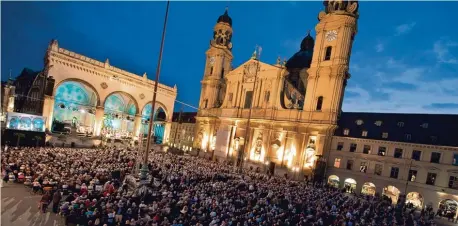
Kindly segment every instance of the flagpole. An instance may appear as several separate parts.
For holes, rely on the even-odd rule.
[[[238,172],[241,173],[243,172],[243,165],[245,161],[245,155],[247,151],[249,144],[250,134],[249,136],[250,130],[250,124],[252,112],[252,109],[256,95],[255,92],[257,84],[258,73],[260,68],[259,67],[259,60],[262,48],[256,45],[255,54],[257,50],[258,51],[258,55],[254,54],[254,60],[256,60],[256,70],[254,82],[253,91],[253,95],[250,106],[249,111],[249,113],[246,126],[244,140],[243,150],[239,156],[239,163],[240,161]]]
[[[166,11],[165,15],[163,28],[161,42],[159,55],[158,62],[156,70],[156,74],[152,103],[152,109],[149,122],[147,142],[146,146],[146,150],[144,152],[144,157],[141,171],[140,180],[144,180],[143,181],[147,180],[148,168],[148,158],[151,141],[152,130],[155,112],[155,108],[156,100],[157,93],[161,68],[162,58],[166,31],[168,16],[170,1],[167,1]]]

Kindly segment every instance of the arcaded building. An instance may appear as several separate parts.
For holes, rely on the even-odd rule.
[[[393,204],[397,202],[403,194],[407,194],[406,200],[421,209],[426,205],[432,205],[435,210],[440,206],[451,209],[455,212],[458,205],[458,135],[458,115],[422,114],[368,113],[342,113],[330,150],[330,155],[326,157],[328,161],[327,178],[329,184],[348,189],[354,192],[368,195],[383,194],[391,197]]]

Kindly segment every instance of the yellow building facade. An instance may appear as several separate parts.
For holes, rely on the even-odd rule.
[[[237,68],[231,68],[232,54],[232,21],[227,11],[219,17],[214,28],[214,34],[207,52],[198,113],[196,119],[194,147],[206,151],[214,151],[214,157],[245,160],[250,162],[282,166],[294,171],[302,171],[308,175],[314,168],[317,159],[329,149],[341,108],[346,81],[350,78],[349,69],[349,60],[354,37],[357,31],[358,9],[358,2],[329,1],[324,3],[324,10],[318,14],[319,21],[315,28],[315,39],[308,34],[301,43],[300,50],[287,61],[279,61],[274,65],[259,61],[259,54],[255,52],[251,58]]]

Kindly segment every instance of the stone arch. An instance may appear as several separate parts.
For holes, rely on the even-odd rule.
[[[421,194],[417,192],[411,192],[407,194],[406,199],[406,203],[410,203],[415,207],[420,209],[424,208],[423,207],[424,200]]]
[[[150,101],[151,102],[147,102],[141,109],[140,113],[143,119],[144,118],[149,118],[151,111],[152,102]],[[157,109],[162,108],[165,113],[166,117],[165,116],[166,120],[167,120],[171,114],[168,111],[167,107],[165,105],[158,101],[156,101],[156,110],[159,110]],[[147,109],[148,105],[149,106],[150,109]],[[144,112],[145,110],[149,112]],[[148,116],[148,117],[145,116],[149,115]]]
[[[67,82],[71,82],[71,81],[84,84],[86,86],[92,89],[92,90],[96,96],[97,103],[96,101],[97,106],[100,106],[101,101],[100,98],[99,91],[91,84],[84,80],[76,78],[69,78],[62,80],[56,84],[54,86],[53,92],[53,96],[55,96],[57,90],[63,83]]]
[[[97,89],[87,82],[79,79],[70,78],[63,80],[56,84],[53,91],[54,101],[51,131],[69,133],[77,133],[92,134],[95,122],[95,116],[96,106],[100,106],[100,98]]]
[[[333,187],[338,188],[339,188],[340,182],[340,180],[338,176],[336,175],[330,175],[328,178],[328,184]]]
[[[351,193],[356,189],[357,181],[352,178],[348,178],[346,179],[345,179],[344,183],[344,187],[346,191],[346,192]]]
[[[383,189],[383,193],[381,193],[391,199],[392,203],[393,204],[397,204],[398,198],[399,200],[400,191],[397,187],[390,185]]]
[[[138,102],[132,95],[124,91],[113,91],[107,95],[103,101],[103,106],[105,107],[106,102],[110,96],[117,94],[126,95],[133,103],[135,107],[135,114],[141,114]]]
[[[361,192],[362,194],[375,196],[376,191],[376,187],[375,184],[374,184],[370,182],[367,182],[363,184]]]
[[[458,201],[450,199],[444,199],[439,202],[438,208],[439,216],[441,216],[446,217],[448,213],[454,217],[458,215]]]

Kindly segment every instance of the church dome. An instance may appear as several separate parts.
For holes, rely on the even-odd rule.
[[[309,32],[306,37],[302,40],[300,48],[300,49],[301,50],[296,53],[287,61],[285,65],[287,69],[296,69],[309,68],[312,60],[313,54],[314,43],[314,39],[310,36],[310,32]]]
[[[217,23],[220,23],[221,22],[229,24],[231,27],[232,25],[232,20],[230,16],[228,14],[228,10],[226,7],[225,13],[218,18]]]

